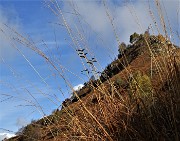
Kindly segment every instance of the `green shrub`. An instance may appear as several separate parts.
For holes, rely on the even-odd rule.
[[[116,79],[114,83],[115,83],[115,86],[120,87],[122,87],[125,83],[123,79],[119,77],[117,78]]]
[[[146,74],[142,75],[143,74],[139,71],[138,71],[134,73],[133,78],[131,81],[131,91],[135,94],[136,94],[137,97],[144,97],[149,96],[152,92],[152,87],[151,80]]]

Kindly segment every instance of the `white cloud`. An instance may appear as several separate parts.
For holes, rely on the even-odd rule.
[[[73,90],[76,91],[80,90],[84,85],[83,84],[79,84],[79,85],[73,87]]]
[[[97,2],[93,1],[85,2],[85,1],[83,2],[77,2],[79,11],[78,11],[83,17],[87,22],[87,23],[91,25],[95,31],[101,33],[102,31],[102,33],[107,30],[110,25],[108,21],[104,7],[102,4],[98,4]]]
[[[109,13],[110,14],[114,24],[117,32],[121,42],[122,41],[123,41],[127,43],[129,42],[129,36],[134,32],[142,33],[143,32],[147,29],[150,24],[152,24],[155,31],[157,34],[157,31],[150,15],[148,1],[136,0],[138,1],[122,3],[118,5],[117,4],[116,2],[109,1],[107,2]],[[115,38],[113,32],[112,27],[108,18],[106,14],[106,11],[104,6],[102,2],[96,1],[74,1],[75,5],[76,6],[78,11],[85,21],[91,26],[93,30],[99,34],[104,40],[104,41],[111,42],[113,41],[111,37]],[[161,3],[162,8],[164,12],[163,11],[163,15],[165,18],[167,26],[168,24],[167,19],[163,6],[163,4],[165,8],[173,30],[177,30],[178,26],[177,19],[177,14],[178,6],[180,3],[176,0],[172,1],[162,0]],[[150,0],[151,11],[152,11],[154,15],[159,28],[163,28],[160,24],[160,19],[158,16],[156,4],[151,1]],[[65,16],[69,22],[69,24],[73,26],[76,20],[75,15],[71,14],[66,14]],[[70,7],[68,2],[64,4],[64,11],[69,11],[73,13],[73,11],[71,5]],[[84,30],[88,30],[87,28]],[[140,23],[141,27],[139,25]],[[162,29],[159,30],[162,31]]]
[[[0,141],[4,141],[2,140],[6,138],[7,139],[15,136],[15,134],[7,133],[0,133]]]
[[[103,5],[100,3],[96,1],[74,1],[75,7],[78,12],[80,15],[80,17],[79,17],[83,22],[82,21],[82,26],[84,26],[85,30],[85,32],[88,32],[89,30],[88,28],[92,28],[90,30],[92,30],[96,33],[102,37],[103,37],[103,41],[105,38],[105,42],[109,37],[109,34],[112,34],[112,30],[110,27],[110,23],[107,16]],[[77,21],[77,16],[76,16],[72,14],[66,14],[65,12],[65,17],[68,23],[71,27],[73,29],[76,29],[75,25],[76,24],[77,24],[76,26],[81,26]],[[74,13],[73,9],[69,4],[69,2],[64,2],[64,6],[63,7],[64,11],[70,11],[70,13]],[[79,29],[81,28],[79,27],[78,27]],[[72,31],[76,32],[74,30]],[[88,27],[87,25],[88,23]]]
[[[79,84],[73,87],[74,92],[75,91],[78,91],[83,87],[85,86],[83,84]],[[74,96],[73,91],[70,96],[70,97],[72,100]]]

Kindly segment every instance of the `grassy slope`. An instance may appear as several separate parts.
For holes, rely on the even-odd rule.
[[[153,76],[151,80],[153,90],[147,94],[144,91],[143,85],[139,87],[140,84],[134,85],[133,80],[136,77],[129,78],[130,74],[128,73],[134,74],[139,71],[141,76],[145,74],[150,77],[151,57],[146,44],[141,41],[135,44],[125,52],[127,57],[133,58],[125,69],[121,69],[119,73],[110,78],[99,86],[94,88],[93,90],[79,101],[73,103],[69,106],[60,111],[54,112],[53,114],[27,126],[23,132],[23,134],[9,140],[62,140],[60,141],[69,140],[114,140],[178,140],[178,134],[180,134],[180,123],[179,125],[180,117],[180,102],[178,78],[179,74],[179,68],[175,67],[171,61],[171,59],[176,60],[176,66],[180,65],[180,49],[175,49],[176,57],[169,57],[161,52],[156,54],[153,60]],[[122,56],[117,60],[111,63],[114,64],[125,61]],[[152,51],[159,46],[163,49],[163,45],[157,44],[152,45]],[[137,56],[134,56],[137,52]],[[168,70],[169,67],[172,70]]]

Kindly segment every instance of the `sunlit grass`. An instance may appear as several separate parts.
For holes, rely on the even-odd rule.
[[[62,109],[55,110],[50,116],[45,116],[41,119],[28,125],[20,134],[20,138],[23,140],[46,140],[50,139],[63,140],[112,140],[110,141],[119,140],[179,140],[179,135],[180,129],[178,121],[180,116],[179,105],[180,92],[179,75],[179,50],[170,42],[167,34],[166,27],[171,28],[170,25],[165,23],[161,5],[159,1],[155,1],[165,37],[161,36],[150,35],[149,33],[142,31],[145,34],[137,35],[137,40],[130,45],[123,52],[120,47],[119,58],[112,62],[102,73],[102,67],[98,60],[94,57],[82,31],[83,27],[79,22],[79,27],[73,30],[67,21],[60,4],[56,1],[52,1],[45,4],[45,5],[59,18],[63,21],[63,25],[72,41],[72,49],[76,52],[80,59],[83,67],[88,78],[91,78],[90,73],[94,76],[96,80],[89,81],[86,86],[79,91],[75,91],[69,79],[65,77],[63,71],[68,71],[77,76],[73,72],[63,67],[58,61],[54,60],[38,48],[26,38],[14,30],[7,26],[16,37],[13,41],[19,43],[32,50],[44,59],[50,65],[52,69],[64,82],[71,90],[76,98],[76,102],[70,102],[70,104],[64,105]],[[119,46],[121,45],[117,32],[107,5],[105,0],[103,3],[108,18],[109,18],[114,34]],[[35,68],[22,52],[18,50],[39,77],[46,83],[39,72]],[[45,115],[43,109],[34,96],[29,91],[29,94],[36,102],[35,106],[39,112]],[[150,15],[159,34],[160,34],[154,15],[150,7],[149,11]],[[142,30],[142,28],[137,16],[136,21]],[[86,96],[81,97],[80,93],[86,93]],[[75,14],[77,9],[72,4]],[[116,72],[111,72],[113,67]],[[77,20],[81,20],[79,16]],[[101,75],[97,73],[101,71]],[[74,34],[75,31],[79,34]],[[152,37],[154,38],[152,42]],[[13,44],[15,48],[17,47]]]

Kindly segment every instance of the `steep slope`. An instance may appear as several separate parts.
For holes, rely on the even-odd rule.
[[[25,127],[21,134],[8,140],[18,141],[43,140],[57,140],[61,141],[88,140],[90,141],[95,140],[145,140],[176,140],[180,139],[180,83],[180,49],[166,40],[164,37],[144,34],[143,35],[136,36],[131,45],[120,54],[117,60],[113,61],[103,72],[99,80],[92,81],[88,82],[86,86],[76,93],[79,96],[71,100],[66,100],[63,104],[63,109],[55,111],[52,115],[39,120]]]

